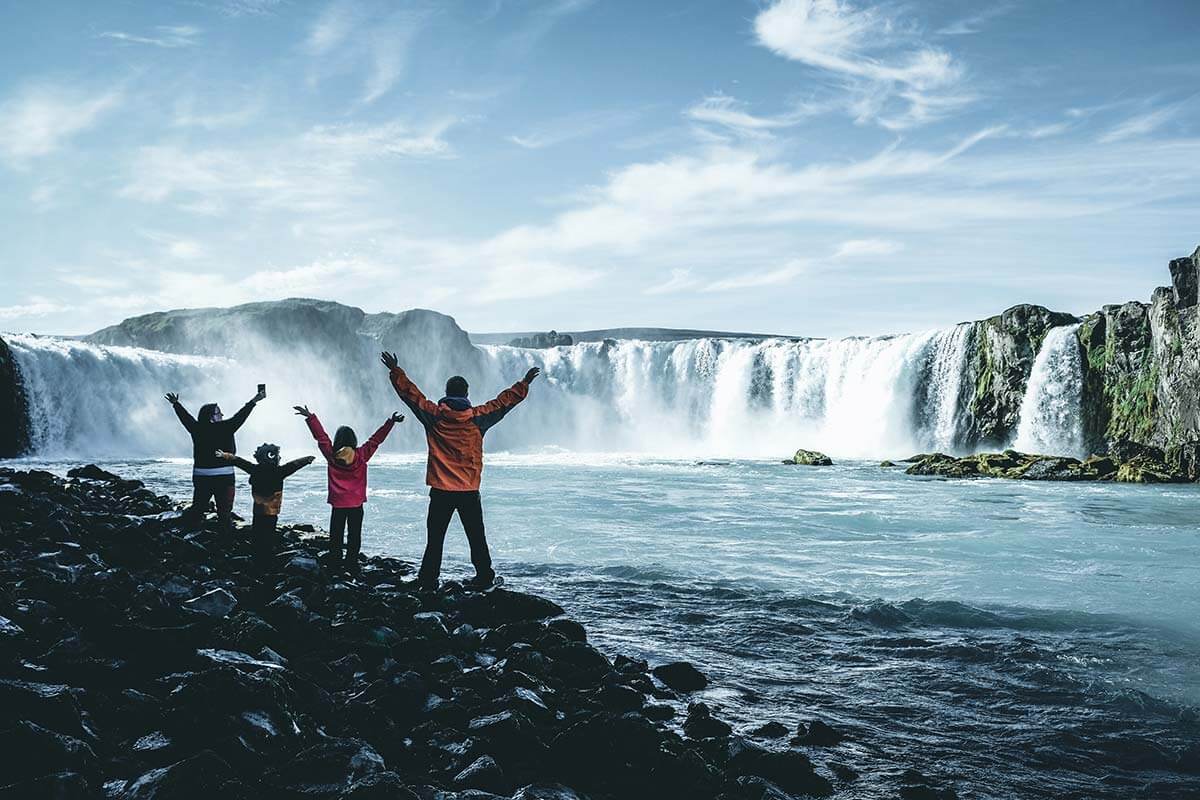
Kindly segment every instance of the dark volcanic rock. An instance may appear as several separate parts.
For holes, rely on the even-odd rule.
[[[653,675],[673,690],[685,692],[698,691],[705,688],[708,684],[707,678],[689,662],[679,661],[660,665],[652,670]]]
[[[10,458],[22,455],[29,449],[30,441],[28,401],[20,371],[11,350],[1,337],[0,339],[0,458]]]

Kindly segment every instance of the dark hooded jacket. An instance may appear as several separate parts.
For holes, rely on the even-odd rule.
[[[255,402],[249,402],[231,417],[217,422],[196,420],[179,402],[172,405],[180,421],[190,434],[193,444],[194,470],[225,470],[231,477],[233,473],[232,464],[216,457],[216,451],[220,450],[230,453],[236,453],[235,433],[245,422],[255,406]]]

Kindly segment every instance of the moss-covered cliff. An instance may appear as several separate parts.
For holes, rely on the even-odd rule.
[[[28,406],[20,374],[14,356],[5,341],[0,338],[0,458],[14,457],[24,454],[30,445]]]

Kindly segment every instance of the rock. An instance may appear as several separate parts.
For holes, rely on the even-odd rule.
[[[880,462],[880,467],[888,468],[897,466],[895,463],[889,460],[884,460]]]
[[[819,720],[814,720],[806,727],[801,725],[797,732],[797,736],[792,739],[792,744],[819,747],[830,747],[835,746],[845,739],[845,735]]]
[[[1197,305],[1197,293],[1200,268],[1200,246],[1190,257],[1173,259],[1169,263],[1169,271],[1172,279],[1174,304],[1177,309],[1186,309]]]
[[[671,719],[675,716],[675,711],[671,706],[663,704],[646,704],[642,710],[643,715],[648,719],[658,721],[665,721]]]
[[[557,618],[546,623],[546,627],[561,634],[569,640],[575,642],[587,643],[587,638],[586,631],[579,623],[567,618]]]
[[[645,699],[641,693],[629,687],[621,685],[609,685],[603,687],[595,693],[595,698],[605,710],[617,713],[623,713],[642,709]]]
[[[29,404],[23,380],[15,358],[6,342],[0,337],[0,458],[13,458],[23,455],[28,451],[30,443]]]
[[[821,797],[828,796],[833,792],[832,784],[824,777],[816,773],[808,757],[796,750],[774,751],[768,750],[734,736],[728,743],[728,768],[732,774],[745,776],[752,775],[767,779],[789,793]]]
[[[775,739],[782,738],[788,734],[788,728],[782,724],[776,721],[770,721],[756,728],[749,733],[756,738]]]
[[[505,793],[509,785],[501,769],[493,757],[484,754],[478,758],[456,775],[452,782],[455,787],[462,789],[478,789],[500,793]]]
[[[12,728],[0,732],[0,750],[7,765],[0,776],[0,781],[4,784],[21,782],[49,774],[65,772],[96,776],[98,772],[98,763],[96,755],[91,746],[82,740],[53,731],[28,721],[20,721]]]
[[[798,465],[821,466],[828,466],[833,464],[832,460],[826,455],[820,452],[801,449],[795,451],[790,463]]]
[[[664,684],[675,691],[688,692],[698,691],[707,687],[708,681],[704,675],[690,663],[685,661],[678,661],[656,666],[651,673]]]
[[[419,795],[409,788],[395,772],[385,771],[370,774],[353,782],[343,793],[338,796],[338,800],[420,800]]]
[[[188,601],[183,604],[185,608],[211,617],[222,618],[228,616],[238,605],[237,599],[227,590],[220,588],[211,590],[200,596]]]
[[[527,337],[517,337],[508,342],[508,346],[533,349],[542,349],[563,346],[572,346],[573,338],[568,334],[560,334],[553,330],[548,332],[533,334]]]
[[[721,738],[729,736],[732,732],[732,728],[726,723],[713,717],[708,706],[703,703],[691,703],[688,707],[688,713],[682,728],[686,736],[693,739]]]
[[[231,772],[228,764],[211,751],[205,750],[196,755],[165,767],[152,770],[142,775],[126,786],[119,796],[119,800],[189,800],[193,798],[221,796],[220,789],[229,778]]]
[[[512,800],[588,800],[583,796],[579,794],[569,787],[559,783],[539,783],[525,786],[519,789],[512,796]]]
[[[267,783],[279,790],[307,796],[326,795],[336,795],[347,790],[355,783],[373,774],[385,771],[384,759],[366,741],[350,738],[339,738],[326,740],[299,753],[286,764],[266,776]]]

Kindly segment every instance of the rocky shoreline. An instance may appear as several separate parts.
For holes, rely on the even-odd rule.
[[[180,527],[178,503],[92,466],[71,471],[66,480],[45,472],[0,471],[0,742],[7,766],[0,778],[0,798],[318,798],[419,800],[551,800],[679,797],[750,800],[829,795],[851,786],[857,774],[835,758],[841,734],[817,721],[792,731],[772,721],[740,736],[704,702],[689,702],[708,680],[685,661],[655,666],[619,655],[612,659],[588,644],[586,631],[550,600],[502,588],[480,595],[451,582],[436,594],[418,594],[408,586],[409,564],[391,558],[369,557],[357,582],[334,580],[321,562],[323,536],[308,526],[284,526],[274,563],[256,567],[244,540],[224,541],[212,526],[191,532]],[[951,798],[955,792],[911,771],[897,774],[896,793],[908,800]]]
[[[1082,460],[1072,457],[1022,453],[1011,449],[996,453],[980,453],[962,457],[955,457],[941,453],[917,454],[905,460],[907,474],[953,478],[976,477],[1054,481],[1110,481],[1124,483],[1175,483],[1196,481],[1200,475],[1200,453],[1194,445],[1173,448],[1167,451],[1151,446],[1128,442],[1111,444],[1108,455],[1092,455]],[[891,462],[884,462],[882,466],[897,466]]]

